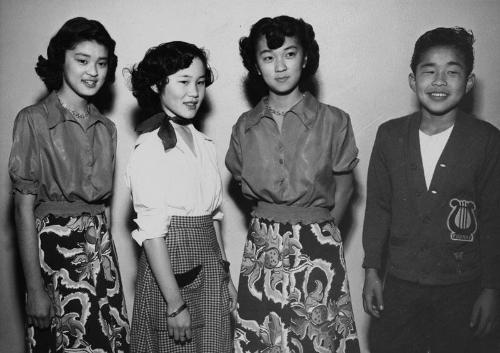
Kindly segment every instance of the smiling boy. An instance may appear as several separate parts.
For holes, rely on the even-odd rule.
[[[449,28],[437,28],[427,32],[417,40],[411,63],[410,86],[416,95],[421,109],[411,115],[388,121],[379,127],[371,157],[368,174],[367,203],[363,234],[365,278],[363,294],[365,311],[373,316],[370,339],[372,353],[447,352],[476,352],[474,338],[486,335],[492,331],[497,318],[500,283],[500,133],[495,127],[460,110],[458,105],[474,85],[475,77],[472,72],[474,59],[472,34],[461,27]],[[387,251],[387,276],[380,272],[385,251]]]

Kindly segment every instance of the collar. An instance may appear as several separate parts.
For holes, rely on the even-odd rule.
[[[313,95],[308,92],[304,92],[304,97],[301,101],[291,108],[287,114],[291,113],[299,119],[307,129],[311,128],[317,118],[317,114],[319,107],[319,102]],[[249,111],[245,126],[245,132],[246,132],[259,123],[262,118],[272,118],[271,113],[266,108],[264,102],[264,98],[262,98],[255,108]]]
[[[46,109],[47,113],[48,126],[50,130],[60,123],[70,120],[73,120],[70,112],[67,111],[61,104],[59,100],[55,91],[53,91],[43,100],[43,104]],[[98,122],[100,122],[107,125],[106,119],[98,110],[93,104],[89,103],[89,112],[90,126]]]

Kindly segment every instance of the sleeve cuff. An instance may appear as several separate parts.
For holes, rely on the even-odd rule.
[[[171,216],[168,215],[163,217],[151,214],[147,215],[138,215],[138,217],[134,220],[138,227],[138,229],[134,230],[131,235],[134,240],[141,246],[145,240],[154,238],[165,237],[168,232],[168,229],[170,224]]]

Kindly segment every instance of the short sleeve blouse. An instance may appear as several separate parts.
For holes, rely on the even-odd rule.
[[[87,129],[83,128],[69,112],[63,108],[54,91],[38,104],[25,108],[19,112],[14,123],[13,140],[9,161],[9,169],[13,190],[26,194],[36,195],[35,215],[40,216],[50,213],[61,215],[71,215],[83,212],[95,213],[104,210],[104,204],[111,194],[115,161],[116,141],[116,129],[112,121],[103,116],[92,104],[90,108],[90,124]]]
[[[226,165],[236,180],[241,182],[243,194],[248,198],[269,203],[289,206],[334,208],[335,184],[334,173],[350,172],[356,165],[358,150],[356,146],[353,132],[348,114],[337,108],[319,102],[309,93],[305,93],[305,97],[284,116],[281,133],[262,101],[253,109],[243,114],[233,127],[229,149],[226,156]]]
[[[135,222],[138,228],[132,232],[132,236],[140,246],[144,240],[166,236],[172,216],[193,216],[212,215],[214,219],[222,219],[220,208],[222,201],[222,184],[217,162],[215,146],[212,140],[189,124],[193,137],[196,155],[190,149],[181,136],[177,135],[177,146],[165,151],[161,140],[158,136],[158,129],[140,135],[133,150],[128,163],[126,175],[126,181],[132,193],[133,205],[137,215]]]

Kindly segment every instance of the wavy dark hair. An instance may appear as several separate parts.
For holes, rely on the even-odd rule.
[[[140,107],[144,110],[147,116],[157,113],[162,111],[160,100],[160,94],[153,91],[151,87],[155,85],[160,93],[163,89],[168,82],[168,76],[173,74],[180,70],[188,68],[191,64],[194,58],[199,58],[202,62],[205,68],[205,83],[206,87],[213,83],[213,74],[212,70],[208,64],[207,54],[204,50],[192,44],[181,41],[171,41],[173,42],[164,43],[149,49],[146,53],[142,61],[137,64],[133,68],[128,70],[131,74],[131,79],[132,93],[136,98]]]
[[[45,84],[49,91],[57,90],[62,86],[63,80],[63,67],[65,60],[66,51],[70,50],[83,41],[94,41],[106,47],[108,51],[108,70],[104,86],[112,84],[115,79],[115,73],[117,65],[117,57],[115,54],[115,42],[101,23],[95,20],[91,20],[81,17],[69,19],[50,40],[47,50],[47,59],[40,55],[35,70]]]
[[[304,54],[307,59],[306,65],[302,72],[301,78],[299,84],[301,87],[314,75],[318,68],[319,64],[319,47],[315,38],[315,34],[312,26],[300,18],[298,19],[283,15],[273,18],[267,17],[259,20],[252,26],[248,37],[242,37],[239,42],[239,48],[243,63],[248,72],[248,77],[249,81],[265,90],[268,89],[262,77],[258,74],[256,49],[257,43],[263,35],[265,36],[269,49],[275,49],[281,47],[285,41],[285,37],[296,37],[302,47]]]
[[[449,47],[458,51],[464,60],[467,77],[472,72],[474,65],[474,55],[473,44],[475,40],[472,31],[469,31],[461,27],[452,27],[450,28],[440,27],[432,30],[428,31],[418,38],[415,44],[410,66],[413,73],[415,73],[418,65],[421,61],[423,56],[429,49],[437,47]]]

